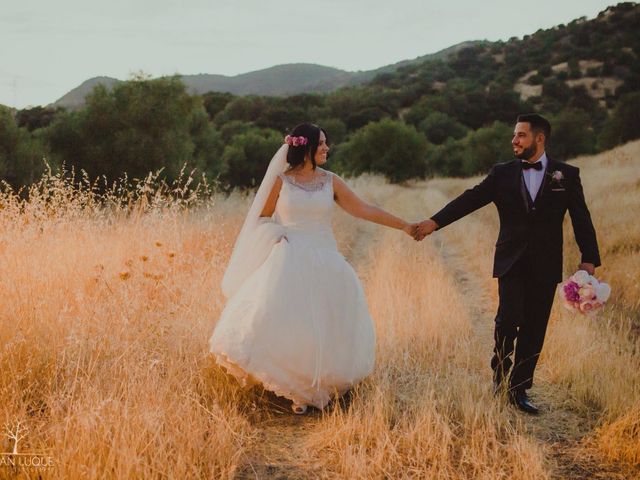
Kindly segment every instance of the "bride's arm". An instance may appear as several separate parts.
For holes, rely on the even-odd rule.
[[[347,185],[339,176],[334,174],[333,177],[333,184],[336,203],[347,212],[355,217],[364,219],[379,224],[393,228],[400,229],[413,236],[414,226],[403,220],[380,208],[366,202],[359,197]]]
[[[277,177],[274,184],[272,189],[260,215],[262,217],[270,217],[273,215],[282,185],[282,179],[279,177]]]

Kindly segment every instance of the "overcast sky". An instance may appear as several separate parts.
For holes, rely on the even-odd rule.
[[[313,2],[281,0],[81,0],[0,0],[0,104],[22,108],[32,105],[47,105],[91,77],[104,75],[126,80],[134,72],[142,71],[151,75],[208,73],[234,75],[286,63],[315,63],[347,70],[367,70],[434,52],[465,40],[506,40],[514,35],[518,37],[584,16],[591,18],[616,1],[588,0],[483,1],[463,0],[329,0]]]

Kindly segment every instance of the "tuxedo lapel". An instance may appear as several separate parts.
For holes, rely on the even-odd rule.
[[[514,162],[513,174],[513,178],[514,184],[518,192],[520,192],[521,201],[525,211],[527,212],[530,210],[533,203],[525,183],[524,178],[522,171],[521,161]]]
[[[549,188],[549,184],[551,181],[551,172],[554,172],[556,162],[547,157],[547,168],[546,166],[544,177],[534,203],[535,204],[539,205],[542,198],[545,194]]]

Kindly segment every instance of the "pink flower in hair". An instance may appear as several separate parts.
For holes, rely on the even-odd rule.
[[[302,136],[295,136],[287,135],[285,138],[285,143],[289,144],[288,145],[297,147],[298,146],[303,146],[307,144],[308,142],[307,138]]]

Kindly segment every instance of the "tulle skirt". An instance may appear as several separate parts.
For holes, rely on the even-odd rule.
[[[336,249],[332,235],[312,234],[289,232],[286,238],[275,245],[266,260],[245,282],[227,304],[210,338],[210,348],[217,361],[245,385],[260,383],[266,388],[299,404],[308,404],[322,409],[334,395],[341,395],[373,371],[375,356],[375,333],[361,284],[353,269]]]

